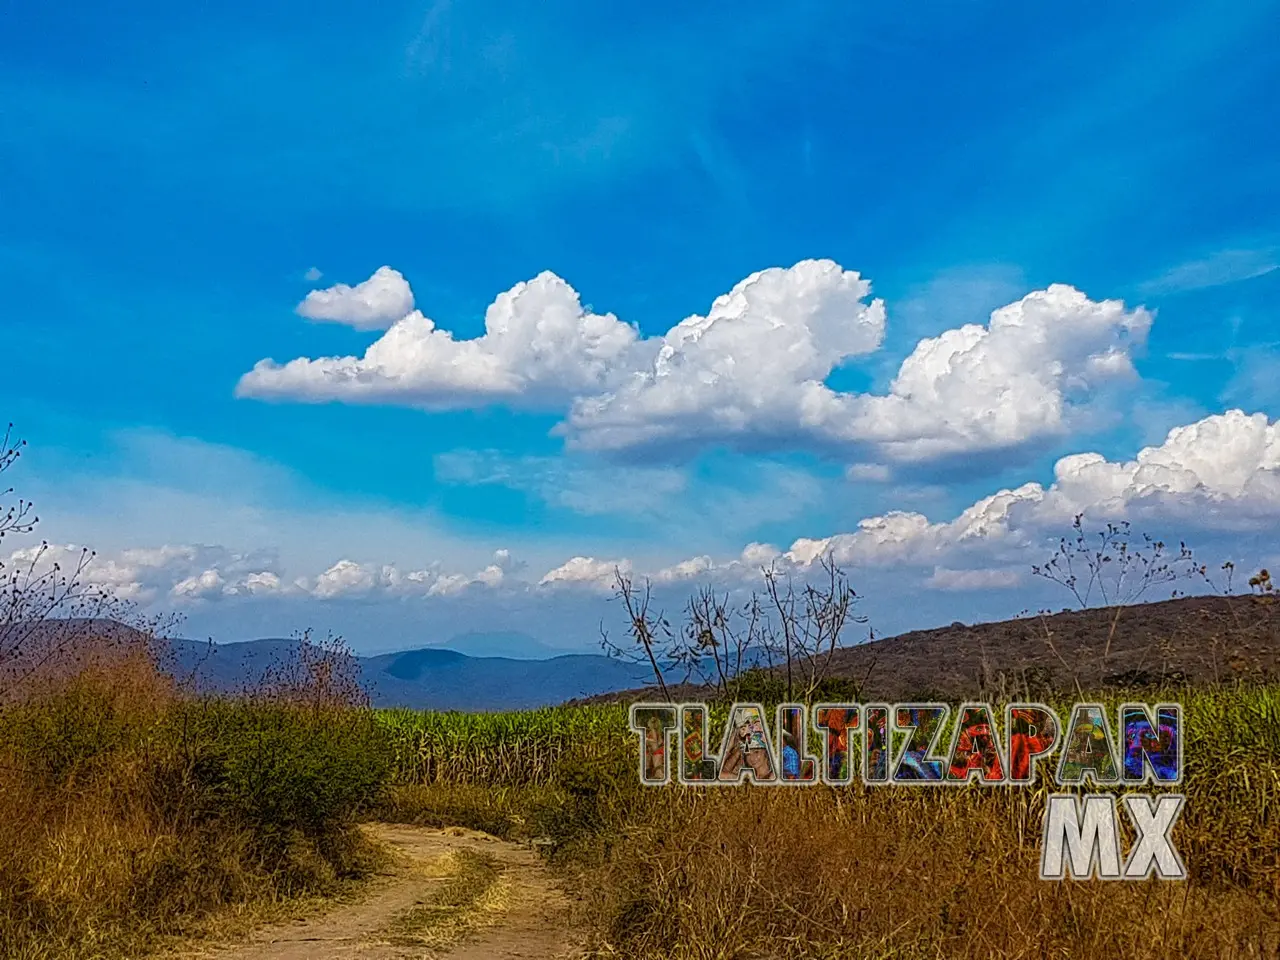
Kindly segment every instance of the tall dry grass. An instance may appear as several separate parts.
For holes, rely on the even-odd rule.
[[[1280,944],[1273,890],[1214,883],[1048,883],[1038,879],[1037,862],[1042,795],[971,790],[776,790],[747,788],[649,796],[600,860],[586,870],[587,915],[598,917],[597,946],[604,954],[638,958],[853,957],[1039,958],[1046,957],[1273,957]],[[1187,822],[1174,832],[1188,860],[1193,861],[1195,823]],[[1251,841],[1276,842],[1275,824]]]
[[[1172,836],[1192,875],[1187,883],[1044,882],[1038,876],[1041,825],[1049,783],[1032,789],[899,787],[690,789],[678,787],[624,791],[602,784],[596,801],[610,829],[579,840],[569,857],[601,955],[699,960],[760,957],[1074,958],[1078,957],[1173,958],[1275,957],[1280,944],[1280,689],[1200,691],[1184,695],[1187,806]]]
[[[85,639],[83,656],[68,648],[57,669],[30,678],[0,711],[0,913],[0,956],[24,960],[58,957],[134,957],[169,936],[199,932],[224,915],[270,907],[290,898],[331,893],[375,864],[377,857],[355,828],[357,816],[382,788],[390,762],[370,713],[361,707],[268,691],[255,699],[211,700],[190,697],[160,668],[150,643],[105,644]]]

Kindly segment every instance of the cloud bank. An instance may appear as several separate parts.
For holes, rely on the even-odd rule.
[[[917,512],[893,511],[861,519],[854,530],[818,538],[798,538],[786,549],[754,542],[728,559],[697,556],[646,569],[627,557],[573,556],[539,575],[501,549],[481,570],[449,570],[443,561],[418,569],[340,558],[319,572],[288,574],[270,552],[239,552],[224,546],[167,545],[152,549],[130,549],[96,559],[89,569],[90,579],[141,603],[185,604],[276,597],[325,601],[363,599],[431,599],[485,591],[503,591],[535,598],[542,591],[584,590],[597,595],[612,587],[615,569],[665,585],[704,581],[738,586],[757,579],[763,565],[776,564],[802,575],[828,555],[851,571],[915,570],[903,583],[907,588],[970,591],[1014,587],[1081,512],[1095,525],[1111,519],[1129,519],[1192,541],[1227,543],[1223,538],[1280,533],[1280,421],[1233,410],[1172,429],[1162,444],[1141,449],[1131,461],[1111,461],[1096,453],[1077,453],[1057,460],[1050,485],[1032,482],[984,496],[949,520],[934,521]],[[70,567],[82,548],[70,544],[49,546],[41,561]],[[28,545],[8,555],[5,566],[31,562],[40,548]]]
[[[1171,430],[1162,444],[1142,449],[1132,461],[1114,462],[1096,453],[1075,454],[1058,460],[1050,486],[1032,482],[982,498],[948,521],[934,522],[921,513],[899,511],[863,518],[853,532],[795,540],[786,551],[752,543],[740,556],[717,564],[702,556],[653,572],[657,581],[708,579],[735,581],[757,576],[761,566],[774,561],[798,571],[810,569],[825,555],[852,570],[907,568],[933,572],[917,585],[949,590],[978,590],[1016,586],[1031,563],[1042,562],[1055,539],[1066,532],[1076,514],[1085,514],[1092,524],[1130,518],[1170,532],[1213,541],[1224,535],[1280,532],[1280,422],[1270,422],[1266,415],[1233,410]],[[556,570],[556,580],[606,587],[612,578],[612,566],[577,556]]]
[[[959,455],[1003,451],[1067,434],[1082,420],[1099,415],[1110,388],[1135,380],[1132,356],[1144,346],[1153,316],[1114,300],[1094,301],[1070,286],[1052,285],[992,312],[986,325],[967,324],[921,340],[899,368],[886,394],[839,391],[825,384],[835,370],[882,347],[887,320],[884,302],[870,298],[870,282],[828,259],[755,272],[715,301],[705,315],[690,315],[661,336],[643,338],[636,327],[583,307],[576,290],[548,271],[499,295],[486,312],[484,335],[459,341],[413,307],[412,294],[400,273],[384,267],[362,284],[313,291],[298,309],[304,315],[368,329],[390,328],[359,357],[297,358],[286,363],[262,360],[237,384],[238,396],[278,401],[380,403],[443,411],[492,404],[565,413],[556,431],[570,448],[614,453],[673,452],[720,444],[747,450],[780,444],[840,453],[852,462],[922,463]]]

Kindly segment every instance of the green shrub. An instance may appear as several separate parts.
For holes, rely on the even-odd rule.
[[[390,773],[392,757],[386,733],[367,711],[348,709],[313,710],[296,706],[216,701],[185,705],[171,721],[176,744],[187,763],[190,779],[215,796],[221,809],[251,826],[267,852],[279,854],[295,832],[314,839],[351,823],[359,812],[377,801]]]

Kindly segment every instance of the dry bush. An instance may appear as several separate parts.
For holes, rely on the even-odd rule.
[[[811,698],[831,675],[833,659],[846,644],[849,627],[867,623],[867,618],[854,613],[860,598],[830,554],[820,558],[818,582],[799,582],[775,563],[761,568],[764,589],[753,591],[738,605],[729,596],[707,587],[695,593],[685,605],[685,622],[676,630],[662,612],[652,613],[652,584],[647,579],[638,587],[621,569],[615,569],[613,597],[626,613],[630,644],[616,643],[602,627],[602,645],[607,655],[650,668],[661,700],[671,700],[667,674],[681,672],[681,686],[693,682],[714,690],[719,697],[732,699],[745,693],[744,685],[759,684],[764,675],[776,675],[782,683],[787,700]]]
[[[371,700],[362,684],[359,661],[341,638],[330,635],[321,641],[312,639],[312,631],[308,629],[296,636],[292,647],[284,657],[273,660],[245,693],[247,698],[259,702],[291,705],[317,711],[352,708],[369,708]]]
[[[94,662],[75,673],[43,681],[0,713],[0,820],[14,841],[0,847],[0,956],[133,956],[160,936],[193,932],[225,908],[329,892],[372,866],[377,858],[353,827],[362,804],[375,800],[389,765],[352,711],[330,706],[317,716],[312,706],[238,700],[197,700],[185,695],[145,650],[118,652],[109,662]]]
[[[1091,659],[1097,659],[1105,676],[1122,614],[1129,607],[1141,602],[1153,588],[1204,577],[1207,567],[1197,562],[1191,548],[1181,541],[1177,554],[1170,553],[1165,543],[1144,533],[1135,536],[1128,521],[1117,523],[1107,522],[1104,528],[1091,534],[1085,532],[1082,514],[1076,514],[1072,526],[1072,536],[1060,538],[1058,548],[1046,563],[1032,566],[1032,575],[1057,584],[1067,590],[1082,611],[1098,606],[1110,610],[1107,632],[1100,651],[1092,651]],[[1066,661],[1056,645],[1046,609],[1038,613],[1044,644],[1075,680],[1076,688],[1080,692],[1079,666]],[[1176,599],[1181,592],[1175,587],[1171,596]]]
[[[680,648],[669,622],[661,612],[651,613],[652,583],[646,577],[642,588],[636,586],[630,576],[615,566],[614,577],[613,599],[623,607],[628,623],[627,632],[631,640],[630,646],[614,642],[605,629],[601,626],[601,645],[607,655],[635,664],[647,666],[653,673],[656,685],[663,699],[670,699],[664,672],[678,656]]]
[[[168,779],[171,757],[158,755],[154,739],[174,702],[172,686],[146,658],[135,655],[42,682],[21,701],[4,710],[3,766],[0,770],[0,816],[20,841],[6,846],[0,857],[0,954],[7,956],[73,955],[139,943],[152,933],[165,931],[174,918],[247,894],[254,883],[235,849],[247,845],[234,827],[191,832],[185,829],[198,814]]]
[[[868,618],[855,615],[853,611],[860,598],[850,585],[847,576],[829,554],[819,560],[823,578],[819,584],[807,583],[797,587],[792,577],[783,578],[775,564],[764,571],[768,600],[778,617],[765,631],[765,646],[785,677],[787,700],[811,700],[830,672],[832,659],[844,642],[846,629],[853,624],[865,624]]]

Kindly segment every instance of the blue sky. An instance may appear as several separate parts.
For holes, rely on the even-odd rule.
[[[1074,510],[1136,517],[1213,549],[1258,553],[1280,514],[1276,312],[1280,281],[1280,139],[1272,105],[1280,74],[1268,31],[1280,4],[916,5],[804,3],[614,8],[588,3],[273,4],[132,4],[126,12],[29,6],[6,12],[0,47],[0,281],[4,287],[4,412],[32,444],[12,482],[39,503],[44,538],[98,549],[105,580],[221,639],[332,626],[365,650],[422,642],[457,629],[520,626],[550,642],[589,646],[605,605],[600,573],[623,561],[679,596],[701,578],[737,585],[749,581],[748,543],[802,572],[805,537],[841,554],[883,630],[1016,612],[1037,597],[1023,574]],[[656,368],[659,338],[759,271],[772,271],[715,318],[715,334],[675,350],[674,373]],[[951,340],[917,346],[1049,289],[962,364]],[[388,344],[340,390],[317,365],[246,378],[259,362],[361,356],[386,333]],[[494,299],[547,270],[555,277],[516,303],[507,346],[476,344]],[[1033,482],[1044,493],[980,529],[956,520],[974,503]],[[939,526],[852,539],[862,521],[904,513]],[[369,320],[365,282],[385,265],[393,311]],[[1054,464],[1082,452],[1108,461],[1081,479]],[[325,318],[302,305],[310,292],[340,285]],[[406,319],[411,308],[453,336],[452,346]],[[913,350],[922,360],[912,386],[892,386]],[[1124,467],[1149,445],[1163,473]],[[902,591],[929,596],[903,612]]]

